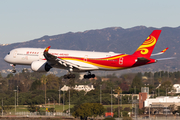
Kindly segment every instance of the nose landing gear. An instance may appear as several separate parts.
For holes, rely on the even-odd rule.
[[[13,67],[13,70],[10,72],[15,73],[16,73],[16,69],[15,68],[16,64],[11,64],[9,65]]]

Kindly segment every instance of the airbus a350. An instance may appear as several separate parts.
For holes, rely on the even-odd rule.
[[[65,69],[69,71],[67,75],[64,75],[64,78],[74,78],[75,74],[72,73],[75,72],[88,72],[88,74],[83,76],[85,77],[83,78],[93,78],[96,76],[93,74],[91,74],[91,71],[102,70],[109,71],[126,69],[134,67],[136,67],[158,62],[157,61],[156,59],[149,58],[152,57],[150,56],[163,54],[168,48],[167,48],[160,52],[155,54],[152,54],[154,48],[161,32],[161,30],[154,30],[137,50],[131,55],[118,53],[110,52],[98,52],[82,51],[68,50],[54,49],[50,49],[50,46],[45,49],[39,48],[17,48],[12,50],[5,56],[4,60],[12,66],[13,68],[12,72],[15,73],[16,71],[15,66],[18,65],[30,65],[32,70],[38,72],[47,72],[52,68],[56,68]]]

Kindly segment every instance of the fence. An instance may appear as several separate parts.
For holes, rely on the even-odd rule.
[[[68,116],[73,117],[69,114],[68,114],[60,112],[16,112],[15,115],[18,116],[53,116],[51,117],[56,116]]]

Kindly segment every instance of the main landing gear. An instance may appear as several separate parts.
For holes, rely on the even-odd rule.
[[[13,67],[13,70],[10,72],[15,73],[16,73],[16,69],[15,68],[16,64],[11,64],[9,65]]]
[[[95,78],[95,74],[91,74],[91,72],[89,70],[87,75],[84,75],[84,79],[86,79]],[[75,78],[76,77],[75,74],[73,74],[69,73],[69,74],[63,76],[65,80],[66,79]]]
[[[91,74],[91,72],[89,70],[87,75],[84,75],[84,79],[86,79],[95,78],[95,74]]]

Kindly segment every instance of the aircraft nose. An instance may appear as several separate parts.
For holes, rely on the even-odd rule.
[[[4,61],[9,62],[9,59],[7,58],[9,58],[7,54],[4,58]]]
[[[4,58],[4,61],[8,62],[7,61],[7,54]]]

